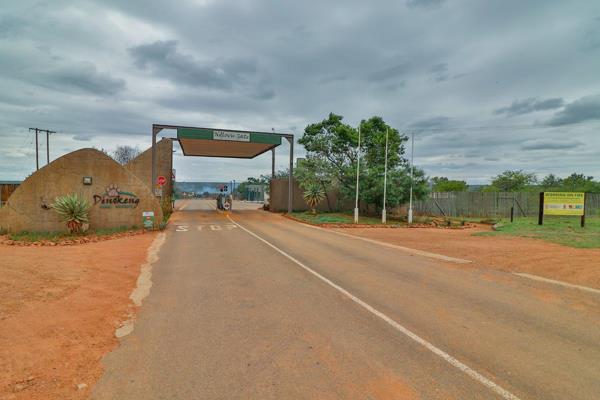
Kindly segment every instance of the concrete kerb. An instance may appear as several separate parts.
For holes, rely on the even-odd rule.
[[[136,307],[140,307],[144,299],[149,295],[152,284],[152,270],[153,264],[157,262],[159,258],[158,254],[166,239],[166,233],[160,232],[149,247],[147,252],[146,261],[142,266],[137,281],[136,286],[130,295],[130,298]],[[130,312],[128,318],[120,327],[116,329],[115,334],[116,338],[121,338],[133,332],[134,328],[134,320],[135,320],[133,312]]]

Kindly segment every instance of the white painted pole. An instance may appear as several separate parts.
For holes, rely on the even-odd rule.
[[[382,224],[386,224],[386,204],[387,182],[387,175],[388,153],[388,135],[389,137],[388,130],[389,130],[386,126],[386,131],[385,152],[384,174],[384,190],[383,199],[382,220]]]
[[[412,135],[411,156],[411,163],[410,184],[410,197],[409,201],[408,222],[410,224],[412,224],[413,220],[413,210],[412,206],[413,202],[413,187],[414,165],[414,131]]]
[[[358,224],[359,214],[358,204],[359,194],[359,177],[360,165],[361,147],[360,149],[361,141],[361,136],[360,125],[359,123],[358,130],[358,137],[357,158],[357,162],[356,185],[356,193],[354,213],[354,223]]]

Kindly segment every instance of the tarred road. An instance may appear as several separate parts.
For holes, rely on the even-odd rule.
[[[122,346],[106,358],[106,373],[93,391],[93,399],[502,399],[600,399],[600,302],[592,294],[574,293],[500,273],[491,273],[411,255],[401,251],[315,229],[260,211],[233,211],[233,222],[224,215],[211,210],[213,202],[193,201],[175,215],[153,273],[154,285],[137,318],[134,332],[122,340]]]

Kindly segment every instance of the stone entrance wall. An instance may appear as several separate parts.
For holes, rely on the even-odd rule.
[[[171,196],[173,189],[172,177],[173,161],[173,140],[168,138],[164,138],[156,144],[157,166],[157,176],[164,176],[167,180],[166,184],[162,187],[163,197]],[[151,147],[135,158],[128,163],[124,167],[139,178],[146,185],[150,187],[152,171],[152,149]],[[156,182],[153,186],[156,187]]]
[[[74,193],[81,195],[90,202],[90,229],[114,228],[125,226],[142,226],[142,211],[154,211],[156,224],[162,220],[162,213],[159,200],[152,195],[147,182],[142,182],[139,178],[105,154],[95,149],[81,149],[59,158],[42,168],[25,180],[11,196],[5,206],[0,209],[0,229],[13,232],[26,231],[66,231],[66,225],[60,221],[57,213],[48,206],[59,196]],[[91,177],[92,185],[85,185],[83,181],[84,177]]]

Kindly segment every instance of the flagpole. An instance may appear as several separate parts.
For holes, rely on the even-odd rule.
[[[354,223],[358,224],[359,212],[358,206],[359,190],[359,180],[360,162],[361,148],[360,150],[361,138],[361,134],[360,125],[359,123],[358,130],[358,138],[357,157],[357,161],[356,184],[356,193],[354,213]]]
[[[388,127],[386,127],[386,131],[385,152],[384,175],[384,190],[383,199],[382,220],[382,224],[386,224],[386,202],[387,180],[387,175],[388,153],[388,131],[389,131]]]
[[[412,209],[413,201],[413,188],[414,166],[414,131],[412,134],[411,156],[411,162],[410,183],[410,197],[409,201],[408,222],[410,224],[412,224],[413,220],[413,207]]]

